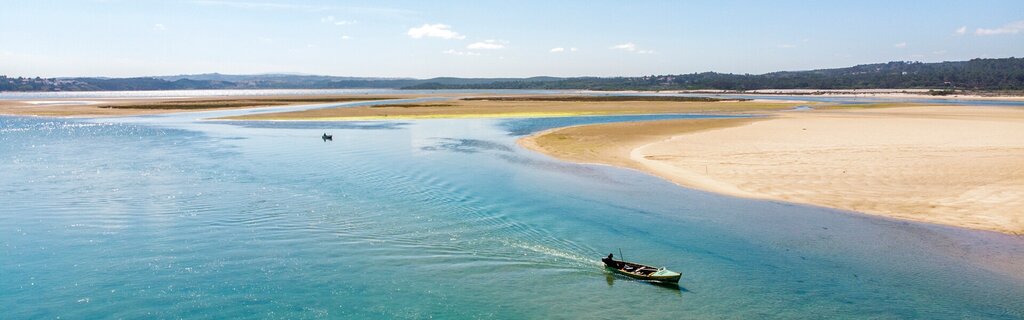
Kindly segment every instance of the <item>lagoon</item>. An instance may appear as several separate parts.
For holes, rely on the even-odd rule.
[[[530,132],[567,125],[695,115],[586,117],[547,119],[466,119],[375,122],[287,122],[199,121],[201,117],[254,111],[236,110],[112,119],[67,119],[0,116],[0,301],[10,318],[227,318],[755,318],[1022,318],[1024,289],[1024,239],[1009,235],[893,220],[816,207],[734,198],[686,189],[632,170],[561,162],[517,147],[515,139]],[[666,266],[684,274],[679,287],[661,287],[609,275],[597,259],[620,248],[629,259]],[[319,139],[323,132],[335,135],[332,142]]]

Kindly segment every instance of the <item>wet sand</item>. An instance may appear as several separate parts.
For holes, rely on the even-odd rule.
[[[767,118],[714,120],[679,120],[591,125],[550,130],[522,139],[520,145],[569,161],[614,165],[645,171],[684,186],[735,196],[817,205],[889,217],[1015,234],[1024,233],[1024,108],[945,106],[941,107],[873,108],[800,112],[778,112]]]
[[[19,100],[0,100],[0,115],[19,115],[65,117],[112,117],[214,110],[221,109],[238,109],[290,105],[351,102],[390,99],[400,99],[420,97],[425,95],[396,95],[380,96],[356,94],[352,95],[312,95],[250,96],[212,96],[181,98],[121,99],[93,99],[85,98],[63,99]]]

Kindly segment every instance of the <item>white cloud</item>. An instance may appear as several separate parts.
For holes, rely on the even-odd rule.
[[[966,26],[962,26],[954,31],[954,35],[965,35],[967,31],[967,27]]]
[[[410,28],[407,33],[411,38],[418,39],[428,37],[446,39],[463,39],[466,37],[452,30],[451,31],[451,26],[443,24],[425,24],[416,28]]]
[[[572,52],[577,52],[578,50],[578,48],[574,47],[567,48],[561,47],[556,47],[551,49],[548,51],[553,53]]]
[[[468,51],[459,51],[452,49],[448,49],[450,50],[442,51],[442,53],[451,55],[464,56],[478,56],[481,54],[479,53]]]
[[[341,38],[343,40],[350,40],[353,38],[347,35],[342,35]]]
[[[153,29],[155,31],[166,31],[167,29],[167,28],[164,24],[156,23],[158,24],[154,24]]]
[[[790,44],[778,44],[777,47],[780,48],[786,49],[798,47],[796,45]]]
[[[1022,21],[1017,21],[1006,24],[998,28],[991,29],[979,28],[974,32],[978,35],[994,35],[1013,34],[1017,34],[1024,30],[1024,20],[1020,20]]]
[[[570,50],[570,52],[577,52],[578,50],[579,49],[575,47],[571,47]]]
[[[549,50],[550,52],[557,53],[564,52],[565,50],[566,49],[561,47],[557,47]]]
[[[503,49],[508,42],[507,41],[489,40],[469,44],[466,49],[483,50],[488,50]]]
[[[653,54],[657,53],[656,51],[652,50],[637,50],[636,53],[641,54]]]
[[[621,44],[610,47],[610,49],[623,50],[627,51],[632,52],[636,51],[637,48],[635,44],[631,42]]]
[[[892,45],[896,48],[905,48],[907,47],[907,43],[905,42],[902,42]]]

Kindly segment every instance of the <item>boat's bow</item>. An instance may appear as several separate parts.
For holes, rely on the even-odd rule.
[[[681,273],[676,272],[669,270],[665,268],[660,268],[649,276],[653,280],[669,282],[678,282],[681,277]]]

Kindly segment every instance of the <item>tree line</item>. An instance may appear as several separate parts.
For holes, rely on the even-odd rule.
[[[689,90],[708,89],[737,91],[763,89],[866,89],[875,88],[904,89],[919,88],[945,90],[1024,90],[1024,58],[1008,58],[930,63],[903,61],[861,65],[845,68],[776,72],[761,74],[738,74],[709,72],[685,74],[654,75],[635,77],[581,77],[565,78],[545,77],[523,78],[464,78],[394,79],[354,78],[322,76],[261,75],[246,76],[206,75],[163,77],[111,78],[33,78],[0,76],[0,91],[107,91],[227,89],[335,89],[358,88],[393,88],[431,90],[440,89],[570,89],[593,90]]]

